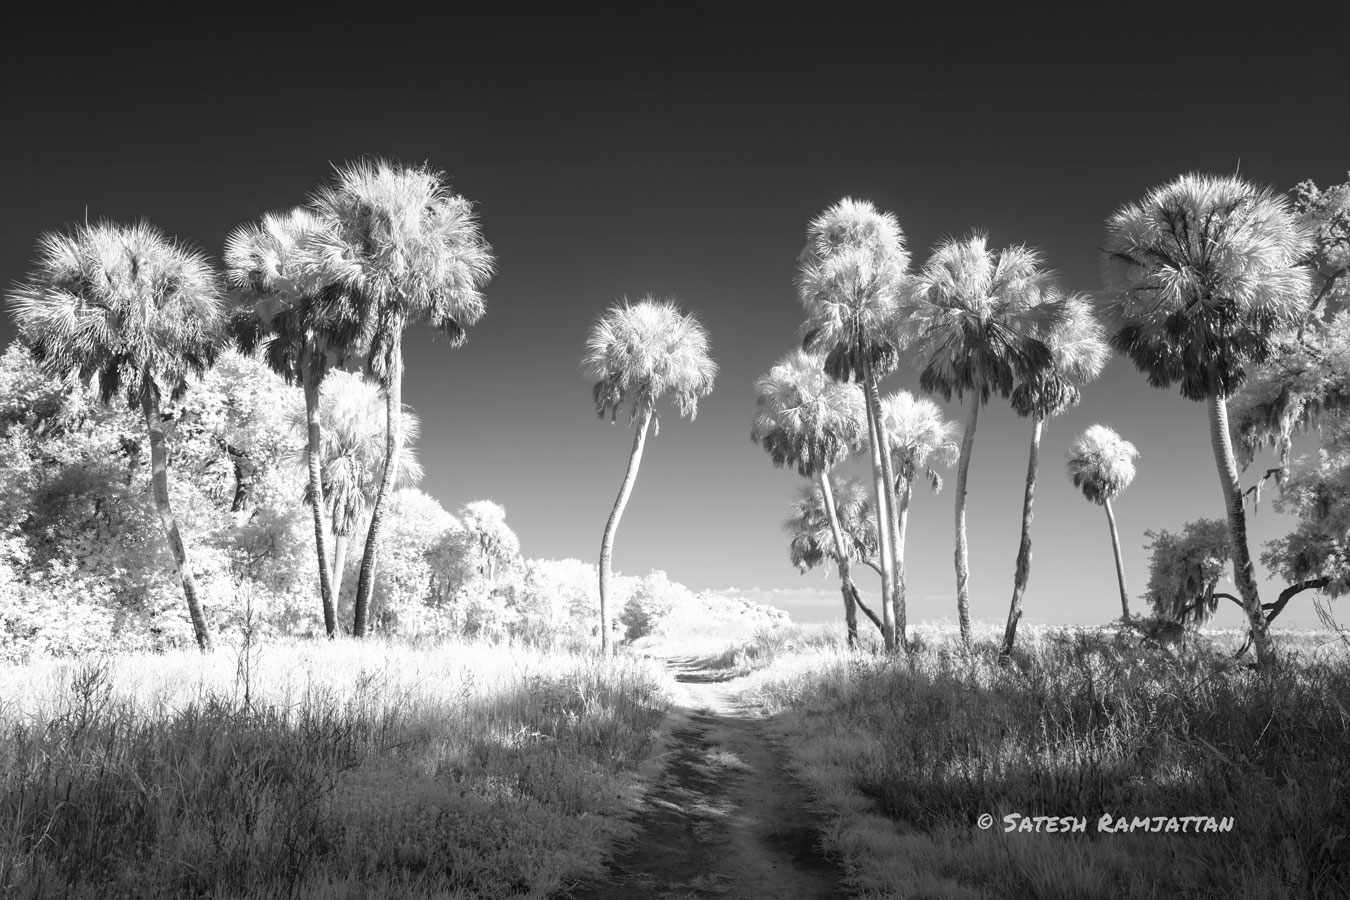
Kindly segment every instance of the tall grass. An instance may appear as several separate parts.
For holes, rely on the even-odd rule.
[[[6,694],[0,704],[0,896],[25,898],[164,897],[544,897],[601,871],[612,842],[634,830],[625,819],[635,788],[633,772],[646,761],[669,702],[660,668],[643,661],[462,643],[422,649],[343,641],[248,646],[209,655],[123,656],[69,663],[47,661],[0,670]]]
[[[1304,635],[1279,669],[1260,673],[1233,662],[1228,635],[1175,649],[1141,642],[1133,633],[1041,631],[1029,635],[1010,665],[1000,665],[993,639],[969,653],[936,633],[925,635],[917,652],[896,661],[828,646],[778,655],[753,677],[749,693],[773,715],[795,766],[827,808],[826,846],[843,860],[857,889],[870,896],[951,898],[1350,897],[1350,656]],[[1233,818],[1231,833],[1099,833],[1101,816]],[[1005,815],[1086,818],[1086,833],[1005,833]],[[994,828],[982,831],[975,823],[982,812],[994,816]]]

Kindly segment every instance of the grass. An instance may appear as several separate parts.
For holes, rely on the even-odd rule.
[[[1258,673],[1231,660],[1239,635],[1215,634],[1181,648],[1161,647],[1107,631],[1027,629],[1012,665],[999,665],[993,626],[967,654],[944,628],[919,627],[918,651],[899,660],[843,649],[837,640],[763,655],[746,693],[767,710],[794,766],[825,809],[824,846],[845,866],[851,884],[863,897],[960,898],[1344,897],[1350,890],[1350,652],[1325,634],[1303,633],[1280,638],[1287,661],[1276,672]],[[1102,816],[1231,816],[1230,833],[1098,833]],[[1084,817],[1085,833],[1004,833],[1005,815]],[[992,830],[976,827],[981,812],[995,817]]]
[[[628,818],[669,702],[664,673],[650,661],[455,643],[423,649],[341,641],[247,646],[202,657],[194,652],[32,664],[0,670],[5,696],[0,702],[0,895],[9,898],[181,897],[408,898],[545,897],[601,872],[614,841],[635,831]]]

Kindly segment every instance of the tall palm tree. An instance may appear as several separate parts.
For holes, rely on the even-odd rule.
[[[895,368],[900,348],[900,333],[895,324],[899,298],[910,262],[904,234],[893,214],[879,212],[868,202],[846,198],[830,207],[808,225],[806,244],[800,255],[797,285],[800,301],[806,314],[804,348],[825,353],[825,371],[836,380],[861,383],[866,403],[877,513],[882,544],[884,646],[889,651],[896,650],[895,597],[895,559],[898,537],[891,456],[884,431],[879,426],[882,414],[878,381]]]
[[[1080,399],[1080,386],[1099,375],[1110,354],[1102,328],[1094,316],[1089,300],[1082,295],[1071,295],[1064,300],[1065,319],[1050,334],[1048,340],[1052,355],[1050,364],[1024,378],[1012,394],[1012,405],[1019,415],[1033,419],[1024,498],[1021,535],[1016,562],[1013,592],[1001,653],[1005,658],[1012,653],[1031,564],[1031,528],[1040,443],[1045,421],[1077,405]],[[1054,293],[1046,293],[1047,300],[1055,297]]]
[[[1242,386],[1248,365],[1266,360],[1280,334],[1306,319],[1312,295],[1312,273],[1303,263],[1315,250],[1311,235],[1283,197],[1235,177],[1216,177],[1190,174],[1151,191],[1142,201],[1121,207],[1108,221],[1105,245],[1106,317],[1113,326],[1111,344],[1130,358],[1156,388],[1178,385],[1186,398],[1207,403],[1211,441],[1232,539],[1234,576],[1248,618],[1260,665],[1275,661],[1248,544],[1244,509],[1228,422],[1226,399]]]
[[[324,226],[314,214],[301,207],[284,214],[266,213],[260,223],[240,226],[227,238],[225,254],[226,279],[243,305],[231,316],[230,329],[241,352],[251,354],[261,349],[268,365],[288,382],[303,385],[306,418],[308,487],[306,495],[312,509],[321,600],[326,632],[330,639],[337,635],[336,610],[328,566],[327,531],[321,476],[319,398],[330,363],[330,355],[339,343],[333,339],[338,325],[331,320],[334,304],[321,304],[321,273],[306,245]]]
[[[884,635],[884,623],[863,601],[849,573],[848,562],[860,562],[881,573],[876,561],[879,541],[874,503],[865,484],[857,478],[844,478],[836,487],[831,484],[834,476],[826,474],[825,478],[801,487],[783,526],[789,537],[789,559],[802,573],[832,559],[839,568],[848,621],[850,647],[856,644],[856,610],[860,609]]]
[[[969,468],[980,406],[996,393],[1008,398],[1016,382],[1052,364],[1052,354],[1046,338],[1064,316],[1064,304],[1047,300],[1045,295],[1054,289],[1054,280],[1037,251],[1018,244],[996,252],[988,248],[987,236],[977,232],[961,240],[949,239],[938,246],[912,282],[906,304],[907,326],[914,335],[913,356],[924,363],[920,378],[921,389],[950,400],[953,394],[960,400],[971,394],[959,459],[955,503],[957,605],[963,644],[970,646],[968,550],[966,528],[966,499]]]
[[[1129,622],[1131,618],[1117,527],[1111,502],[1131,484],[1135,475],[1135,459],[1138,453],[1133,444],[1123,439],[1111,428],[1098,424],[1090,427],[1073,443],[1067,457],[1066,465],[1067,473],[1075,487],[1080,489],[1089,501],[1104,506],[1111,535],[1119,585],[1123,620]]]
[[[326,227],[313,243],[327,280],[351,294],[365,328],[359,343],[368,349],[368,369],[378,378],[386,396],[386,464],[371,514],[356,596],[353,634],[363,638],[386,502],[392,491],[402,449],[402,332],[409,323],[427,322],[450,336],[453,347],[463,344],[467,329],[485,313],[482,290],[494,271],[494,257],[480,230],[470,202],[448,190],[443,174],[424,167],[406,167],[380,160],[355,163],[338,170],[335,182],[314,196],[313,206]]]
[[[718,367],[709,355],[710,345],[706,331],[692,314],[683,314],[674,301],[661,301],[648,297],[635,303],[625,300],[604,313],[589,334],[582,363],[587,378],[595,383],[593,392],[597,414],[616,422],[621,407],[629,406],[630,423],[636,422],[636,432],[627,471],[603,534],[599,566],[600,615],[602,652],[609,653],[608,599],[614,537],[637,475],[649,427],[656,419],[656,402],[668,393],[679,414],[693,420],[696,415],[698,399],[710,394]]]
[[[893,601],[893,615],[898,636],[903,640],[907,626],[906,599],[906,572],[904,557],[908,515],[914,483],[921,475],[926,477],[933,491],[940,491],[943,481],[932,465],[949,465],[958,458],[958,445],[954,438],[956,425],[946,421],[937,405],[926,399],[916,398],[907,391],[898,391],[882,400],[882,424],[890,447],[897,495],[897,543],[895,559],[895,574],[896,593]]]
[[[53,378],[75,377],[84,382],[96,381],[104,405],[120,394],[143,412],[150,443],[154,502],[174,558],[197,643],[206,652],[212,644],[186,547],[170,499],[163,399],[178,400],[188,389],[190,376],[201,376],[214,361],[223,341],[223,304],[216,274],[202,255],[177,244],[147,222],[130,225],[103,223],[75,227],[69,234],[48,233],[39,240],[37,262],[26,283],[16,286],[8,300],[21,336],[38,365]]]
[[[791,466],[803,477],[816,480],[836,545],[835,557],[841,581],[849,646],[856,642],[856,589],[852,586],[848,554],[832,496],[830,471],[865,443],[866,413],[862,390],[855,384],[838,382],[826,375],[821,356],[798,350],[784,358],[756,382],[758,411],[751,430],[751,439],[767,451],[776,467]]]

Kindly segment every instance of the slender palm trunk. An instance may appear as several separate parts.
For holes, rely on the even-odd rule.
[[[387,505],[398,472],[403,442],[401,391],[402,367],[401,334],[396,334],[389,352],[389,364],[385,388],[387,425],[385,462],[377,495],[371,511],[370,523],[360,569],[353,618],[353,635],[358,638],[365,637],[370,600],[377,561],[380,534]]]
[[[1238,474],[1231,444],[1225,399],[1212,392],[1208,399],[1211,440],[1226,508],[1233,553],[1234,579],[1248,617],[1259,664],[1264,667],[1274,664],[1275,658],[1259,596],[1259,591],[1248,546],[1245,517]]]
[[[817,477],[836,549],[836,557],[844,602],[848,647],[855,647],[857,640],[857,606],[855,601],[856,589],[852,584],[848,556],[833,494],[830,476],[828,470],[819,472]]]
[[[896,517],[897,527],[895,557],[896,561],[896,593],[893,604],[898,644],[908,650],[907,633],[907,603],[906,599],[907,581],[907,572],[904,560],[908,513],[912,494],[912,482],[905,480],[898,491],[898,511]]]
[[[875,407],[871,401],[876,392],[869,366],[865,380],[865,395],[867,399],[867,410],[878,527],[882,586],[883,645],[887,652],[895,652],[895,632],[894,607],[890,601],[894,596],[894,544],[889,541],[891,520],[889,502],[890,497],[882,464],[887,451],[882,448],[882,421],[879,400]]]
[[[168,462],[164,424],[154,387],[147,372],[142,391],[142,406],[150,439],[153,498],[162,526],[165,530],[180,579],[197,643],[202,653],[212,650],[212,641],[200,602],[188,554],[171,503],[167,476]]]
[[[961,638],[964,646],[969,648],[971,644],[971,633],[969,613],[969,586],[968,549],[966,525],[966,501],[968,473],[977,423],[980,400],[978,394],[972,394],[966,427],[961,446],[955,495],[955,562],[957,589],[957,605]]]
[[[349,538],[348,534],[340,533],[334,533],[334,551],[332,565],[331,583],[335,607],[340,604],[342,589],[345,578],[345,569]]]
[[[1022,612],[1022,604],[1028,580],[1032,555],[1030,530],[1033,518],[1034,489],[1037,476],[1039,447],[1043,429],[1043,419],[1035,417],[1033,424],[1025,489],[1020,543],[1016,561],[1013,593],[1000,656],[1007,657],[1011,655],[1015,643],[1016,631]]]
[[[327,528],[321,473],[321,428],[319,416],[319,385],[322,375],[322,357],[307,349],[302,373],[307,429],[307,464],[316,546],[321,602],[326,634],[331,639],[335,637],[337,626],[334,600],[328,565]]]
[[[1122,609],[1123,620],[1128,623],[1132,618],[1129,607],[1123,563],[1117,527],[1112,507],[1109,498],[1103,500],[1111,535],[1115,562],[1117,570]]]
[[[602,539],[599,566],[599,588],[602,654],[608,655],[610,651],[608,607],[608,600],[612,553],[615,534],[638,474],[647,434],[653,413],[652,408],[644,408],[639,416],[633,445],[626,473],[614,506],[609,517]]]

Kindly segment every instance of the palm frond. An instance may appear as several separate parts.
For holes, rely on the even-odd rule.
[[[1089,501],[1100,504],[1116,497],[1126,489],[1135,477],[1135,459],[1138,453],[1134,445],[1123,439],[1112,429],[1104,425],[1097,424],[1090,427],[1072,444],[1066,460],[1067,473],[1075,487],[1080,489]]]
[[[798,350],[784,358],[756,382],[757,413],[751,428],[751,439],[769,453],[775,466],[792,466],[801,476],[810,477],[838,465],[866,442],[866,416],[862,390],[857,385],[838,382],[826,375],[822,356]]]

